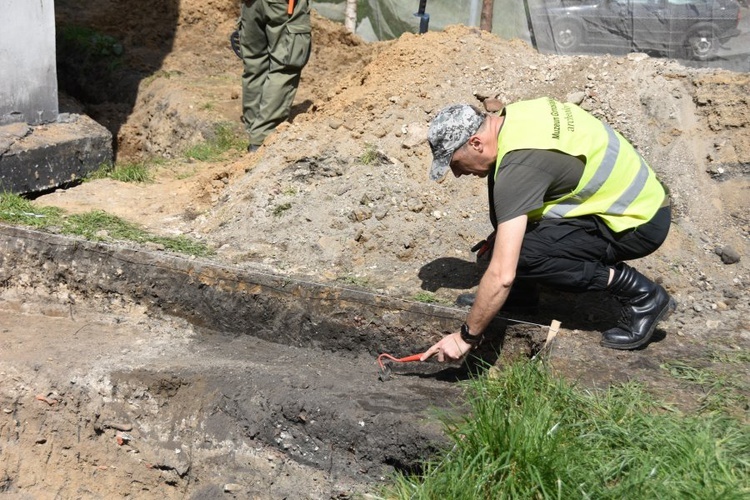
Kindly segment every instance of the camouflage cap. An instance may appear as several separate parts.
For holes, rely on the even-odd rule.
[[[475,134],[484,120],[484,114],[472,106],[465,104],[455,104],[442,109],[431,122],[428,133],[428,139],[433,155],[433,160],[429,173],[429,178],[434,181],[440,181],[448,171],[453,154]]]

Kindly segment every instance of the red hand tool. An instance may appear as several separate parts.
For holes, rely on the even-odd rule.
[[[423,353],[416,354],[400,358],[398,358],[386,353],[378,355],[377,361],[379,368],[379,379],[382,381],[386,381],[390,378],[391,372],[391,362],[410,362],[419,361]],[[382,360],[387,359],[387,362]]]

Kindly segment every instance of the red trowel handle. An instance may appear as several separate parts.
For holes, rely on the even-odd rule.
[[[419,361],[423,353],[416,354],[401,358],[397,358],[387,353],[383,353],[378,356],[378,362],[381,367],[383,366],[383,358],[396,362],[410,362]]]
[[[379,379],[384,382],[390,378],[391,369],[389,364],[387,365],[383,360],[384,358],[390,361],[397,362],[410,362],[419,361],[423,354],[423,353],[416,354],[401,358],[397,358],[387,353],[383,353],[378,356],[377,361],[379,368]]]

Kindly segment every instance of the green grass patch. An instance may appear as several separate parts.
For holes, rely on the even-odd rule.
[[[160,245],[165,249],[184,254],[198,256],[209,256],[215,252],[206,245],[183,236],[167,237],[154,235],[131,223],[100,210],[66,216],[61,209],[54,207],[36,207],[32,202],[14,194],[5,193],[0,195],[0,221],[15,225],[29,226],[36,229],[53,229],[62,234],[76,235],[92,241],[111,240],[131,241],[142,244],[149,243]]]
[[[441,300],[437,298],[434,293],[430,292],[423,291],[418,293],[414,295],[413,300],[424,303],[437,303]]]
[[[55,207],[37,207],[31,202],[18,195],[3,192],[0,196],[0,220],[9,224],[29,226],[35,228],[43,228],[52,225],[58,224],[62,216],[62,210]]]
[[[147,232],[136,225],[100,210],[96,210],[82,214],[71,215],[64,220],[61,233],[78,235],[93,241],[108,239],[132,241],[138,243],[150,243],[162,245],[165,249],[180,253],[199,256],[211,255],[212,251],[205,245],[182,236],[168,237],[157,236]]]
[[[187,148],[184,152],[184,156],[189,159],[194,159],[200,161],[215,161],[221,159],[228,151],[244,151],[247,145],[247,139],[241,134],[229,123],[220,123],[215,126],[213,137],[206,141]]]
[[[380,156],[375,145],[369,143],[365,145],[365,149],[359,159],[361,164],[367,166],[373,164],[379,160]]]
[[[98,32],[92,28],[81,26],[65,26],[58,29],[58,40],[63,43],[69,44],[77,50],[85,52],[87,56],[92,57],[104,58],[111,57],[120,57],[123,53],[123,48],[121,43],[112,36]]]
[[[718,413],[697,416],[665,411],[639,385],[631,383],[600,392],[585,391],[551,375],[541,362],[522,361],[509,366],[495,378],[485,377],[471,381],[468,388],[469,417],[456,421],[444,421],[453,446],[438,457],[425,463],[420,475],[398,475],[394,483],[384,494],[385,498],[420,499],[652,499],[741,499],[750,496],[750,430],[738,420]]]
[[[662,369],[666,370],[672,377],[698,389],[690,392],[699,393],[698,408],[699,413],[709,412],[740,413],[746,412],[750,404],[746,395],[750,389],[746,380],[739,374],[731,374],[720,373],[709,367],[698,368],[681,361],[671,361],[661,365]],[[728,363],[744,357],[739,352],[736,358],[728,358],[722,361]]]
[[[710,353],[710,359],[716,362],[728,364],[750,364],[750,352],[737,349],[739,350],[725,351],[721,351],[715,350]]]
[[[153,167],[162,163],[163,159],[154,158],[141,161],[117,163],[114,167],[104,166],[93,172],[86,177],[87,180],[93,180],[107,178],[123,182],[134,183],[148,183],[153,182],[154,178]]]
[[[352,276],[340,276],[336,278],[336,281],[344,284],[348,284],[356,286],[365,288],[369,285],[369,281],[366,277]]]
[[[272,214],[277,217],[282,215],[285,212],[290,209],[291,209],[292,205],[291,203],[283,203],[274,207]]]

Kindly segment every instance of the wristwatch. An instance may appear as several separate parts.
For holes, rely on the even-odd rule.
[[[481,333],[478,335],[471,335],[468,325],[465,323],[461,325],[460,333],[461,339],[472,346],[477,346],[481,343],[483,339],[483,335]]]

